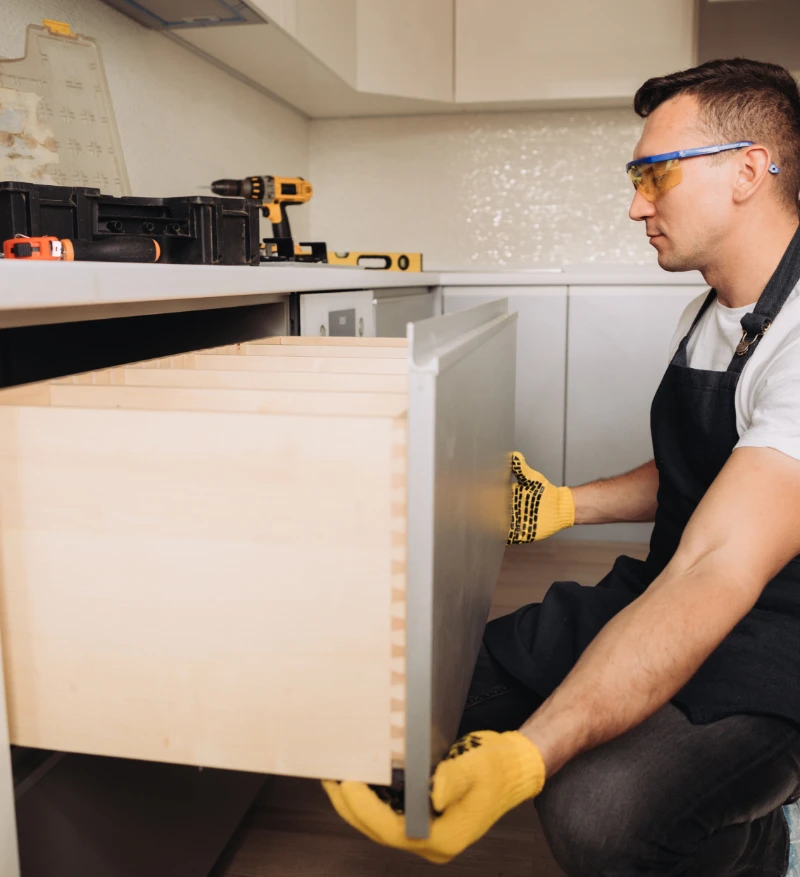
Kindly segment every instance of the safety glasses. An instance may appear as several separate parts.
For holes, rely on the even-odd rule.
[[[681,159],[713,154],[754,145],[753,141],[740,141],[740,142],[681,150],[642,158],[627,163],[626,170],[636,190],[640,192],[647,201],[653,202],[662,194],[680,183],[682,179]],[[769,173],[776,174],[781,170],[774,164],[770,164]]]

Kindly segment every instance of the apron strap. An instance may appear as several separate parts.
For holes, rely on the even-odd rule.
[[[672,364],[685,367],[688,367],[688,352],[687,354],[688,341],[695,330],[700,320],[712,303],[716,297],[716,290],[712,288],[709,292],[706,298],[693,321],[687,333],[681,341],[672,361]]]
[[[741,320],[743,333],[727,371],[740,374],[755,350],[761,337],[769,328],[790,295],[800,280],[800,226],[799,226],[779,264],[758,300],[753,311],[744,315]]]

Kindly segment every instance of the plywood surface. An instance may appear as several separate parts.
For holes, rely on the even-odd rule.
[[[193,387],[295,391],[393,393],[407,394],[408,382],[404,375],[340,374],[305,372],[282,372],[251,370],[172,368],[116,368],[82,374],[59,380],[55,383],[73,385],[111,385],[165,387]]]
[[[225,348],[216,348],[222,352],[227,353],[236,352],[248,355],[288,357],[318,357],[322,355],[330,358],[345,357],[356,358],[360,357],[371,358],[406,359],[407,355],[406,346],[355,346],[351,344],[326,346],[311,344],[284,345],[257,343],[248,343],[239,345],[230,345]],[[235,352],[231,347],[239,348]]]
[[[312,417],[5,406],[0,409],[0,526],[2,530],[0,624],[7,675],[11,740],[28,746],[277,773],[388,782],[391,741],[391,665],[392,542],[402,540],[403,506],[393,494],[392,457],[405,431],[392,417]],[[69,387],[61,389],[91,391],[121,388]]]
[[[199,369],[328,373],[335,374],[381,374],[404,375],[408,373],[408,360],[354,357],[270,357],[246,356],[240,348],[233,346],[229,348],[216,348],[196,353],[183,354],[128,364],[127,368],[195,368]]]
[[[402,394],[342,392],[299,392],[288,390],[229,389],[198,387],[168,387],[52,384],[47,387],[47,395],[42,387],[22,398],[0,394],[0,404],[48,405],[54,407],[143,409],[169,411],[215,411],[235,413],[295,414],[392,417],[402,416],[408,403]]]
[[[231,354],[217,354],[211,352],[192,354],[185,367],[223,369],[327,373],[408,375],[408,364],[406,359],[367,358],[363,357],[266,357]]]
[[[376,348],[396,347],[407,348],[407,341],[406,337],[398,338],[332,336],[274,336],[255,340],[247,343],[254,344],[275,344],[289,346],[311,346],[324,348],[329,347]]]

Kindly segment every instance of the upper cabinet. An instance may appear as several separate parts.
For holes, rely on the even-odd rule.
[[[639,0],[519,0],[455,0],[455,98],[460,103],[539,101],[555,102],[598,101],[623,98],[630,99],[645,79],[691,66],[695,58],[695,0],[661,0],[657,3],[643,3]]]
[[[357,87],[357,14],[358,0],[251,0],[251,5],[268,19],[294,38],[299,44],[336,74],[353,87]]]
[[[452,101],[454,90],[453,72],[454,0],[355,0],[257,0],[253,5],[329,68],[360,92],[429,100]]]
[[[198,16],[196,0],[105,0],[148,26],[169,30],[174,37],[315,118],[368,115],[453,112],[462,110],[628,106],[637,88],[647,78],[691,66],[696,60],[696,0],[557,0],[291,0],[250,0],[235,7],[248,11],[234,23],[212,15]]]
[[[454,0],[357,0],[357,51],[358,87],[359,91],[437,101],[452,101],[454,90],[453,72],[454,58]]]

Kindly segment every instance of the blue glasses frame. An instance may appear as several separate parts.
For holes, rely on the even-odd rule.
[[[741,141],[733,143],[681,150],[650,156],[634,160],[626,164],[626,173],[632,168],[641,165],[647,165],[663,161],[686,158],[719,153],[721,152],[755,145],[753,141]],[[780,168],[771,162],[768,173],[775,174],[780,173]]]

